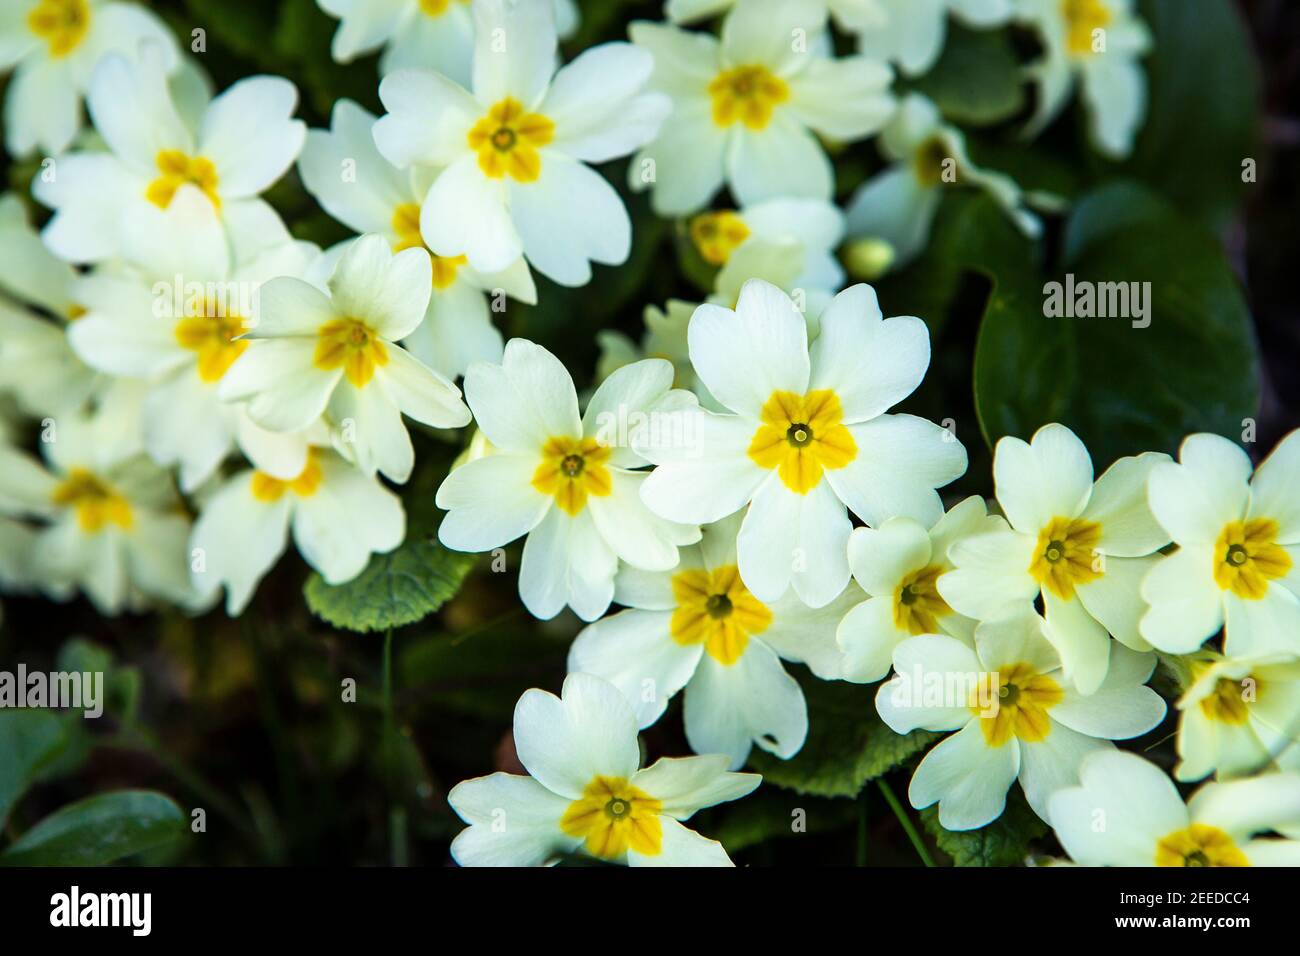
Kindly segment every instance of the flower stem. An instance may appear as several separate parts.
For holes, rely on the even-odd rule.
[[[926,867],[935,867],[933,858],[916,828],[892,790],[883,778],[877,778],[877,785],[899,821],[913,846]]]

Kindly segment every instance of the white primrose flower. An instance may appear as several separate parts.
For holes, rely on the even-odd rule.
[[[653,185],[652,205],[660,215],[683,215],[702,208],[726,184],[742,207],[781,196],[831,199],[834,171],[814,132],[838,141],[860,140],[882,128],[896,106],[889,90],[893,72],[885,64],[859,55],[835,59],[814,50],[812,41],[825,29],[826,5],[799,0],[745,0],[725,18],[720,42],[711,35],[638,20],[629,27],[632,40],[655,56],[651,87],[672,96],[674,110],[654,141],[640,152],[628,171],[632,187],[640,190]]]
[[[443,75],[425,70],[401,70],[388,75],[380,85],[380,97],[388,113],[375,125],[374,138],[380,152],[397,167],[425,164],[442,168],[421,202],[420,229],[427,247],[438,256],[465,256],[472,268],[485,273],[505,271],[523,254],[534,268],[562,285],[581,286],[591,279],[591,261],[612,265],[624,263],[630,251],[631,224],[621,198],[605,179],[587,165],[623,157],[654,137],[671,106],[666,96],[642,92],[653,66],[650,55],[626,43],[601,44],[556,72],[556,28],[548,0],[480,0],[472,6],[476,21],[472,93]]]
[[[986,192],[998,203],[1021,232],[1034,239],[1041,234],[1041,221],[1024,207],[1021,190],[1009,176],[977,167],[969,158],[962,131],[944,122],[935,104],[919,93],[910,93],[881,135],[881,150],[892,164],[862,185],[851,200],[847,212],[849,235],[882,239],[892,246],[894,267],[904,266],[924,250],[937,212],[947,187],[970,186]]]
[[[394,254],[384,236],[366,235],[347,248],[328,281],[328,294],[303,280],[283,275],[264,284],[260,291],[260,314],[256,327],[245,334],[251,345],[228,369],[217,390],[222,400],[246,402],[249,417],[268,431],[295,432],[308,428],[324,414],[336,449],[370,475],[377,470],[395,482],[406,482],[414,466],[414,451],[402,414],[433,428],[460,428],[471,420],[457,387],[394,343],[408,336],[423,319],[432,287],[430,258],[423,250],[409,249]]]
[[[1195,434],[1182,442],[1179,463],[1168,461],[1151,472],[1149,492],[1151,510],[1179,550],[1161,560],[1141,584],[1141,596],[1151,607],[1141,619],[1141,635],[1158,649],[1176,654],[1189,653],[1226,625],[1225,653],[1236,658],[1280,651],[1295,655],[1300,647],[1300,432],[1289,433],[1252,475],[1252,461],[1238,445],[1214,434]]]
[[[1139,61],[1151,47],[1151,37],[1145,24],[1133,12],[1133,0],[1016,0],[1018,18],[1031,24],[1039,32],[1045,48],[1043,58],[1028,69],[1038,87],[1037,108],[1025,134],[1036,135],[1052,121],[1064,107],[1076,83],[1080,84],[1089,119],[1090,136],[1097,150],[1114,159],[1128,155],[1146,113],[1146,79]]]
[[[299,155],[307,131],[304,122],[291,118],[299,98],[293,84],[282,77],[256,76],[240,80],[208,103],[201,87],[192,91],[205,106],[199,113],[175,99],[157,57],[145,55],[138,63],[110,54],[95,69],[87,104],[94,124],[109,152],[72,152],[55,160],[54,175],[38,175],[33,183],[33,195],[56,212],[43,231],[44,242],[61,258],[78,263],[97,262],[117,256],[121,247],[120,229],[130,210],[144,205],[166,210],[178,195],[195,191],[206,199],[212,213],[228,223],[263,214],[264,203],[257,197],[281,177]]]
[[[951,831],[980,828],[1002,815],[1008,788],[1018,779],[1030,806],[1046,821],[1050,794],[1077,781],[1078,765],[1088,753],[1112,747],[1111,740],[1133,738],[1153,729],[1165,716],[1165,702],[1145,685],[1156,664],[1155,654],[1140,654],[1118,645],[1104,681],[1092,695],[1081,695],[1064,680],[1056,652],[1044,638],[1041,617],[1025,606],[998,619],[983,622],[976,628],[973,647],[953,637],[930,634],[907,638],[894,649],[895,678],[881,685],[875,701],[881,717],[899,735],[919,729],[955,732],[931,749],[915,770],[908,792],[913,807],[921,809],[938,802],[940,824]]]
[[[219,388],[230,368],[251,344],[244,335],[256,322],[260,286],[271,277],[302,274],[320,253],[313,244],[294,241],[277,215],[265,206],[258,247],[239,260],[229,244],[226,230],[197,191],[178,196],[166,210],[143,206],[130,210],[123,228],[123,261],[111,271],[101,270],[77,281],[76,293],[87,312],[67,332],[73,348],[87,365],[112,375],[136,378],[148,383],[142,419],[145,448],[160,466],[179,466],[180,488],[189,493],[204,483],[236,446],[262,468],[284,479],[295,477],[306,465],[306,434],[279,435],[259,427],[242,408],[221,402]]]
[[[53,597],[63,600],[79,587],[104,615],[144,608],[149,597],[187,606],[197,606],[196,596],[189,585],[187,543],[190,527],[168,474],[139,453],[132,453],[133,442],[120,440],[124,433],[137,428],[138,406],[128,403],[125,415],[114,402],[90,414],[66,415],[49,425],[42,446],[45,465],[14,449],[0,445],[0,511],[25,514],[46,521],[30,547],[31,579]]]
[[[1007,528],[1003,518],[988,515],[984,500],[974,495],[954,506],[930,529],[909,517],[893,517],[875,528],[856,528],[849,537],[848,556],[853,577],[869,598],[854,606],[838,625],[837,640],[844,653],[844,677],[855,682],[873,682],[888,675],[896,646],[908,637],[924,634],[943,634],[972,644],[976,620],[955,613],[935,587],[939,577],[954,568],[948,556],[950,546],[960,538]]]
[[[1109,656],[1117,650],[1109,638],[1140,652],[1151,648],[1138,629],[1144,607],[1138,593],[1143,577],[1160,559],[1156,552],[1170,540],[1147,507],[1146,478],[1168,456],[1152,453],[1118,459],[1094,484],[1092,459],[1081,441],[1064,425],[1050,424],[1039,429],[1028,443],[1007,435],[995,447],[994,476],[996,497],[1010,527],[960,540],[951,546],[948,557],[956,568],[938,578],[939,595],[957,612],[982,621],[995,616],[1009,604],[1033,602],[1041,595],[1045,611],[1045,635],[1060,654],[1065,677],[1087,695],[1100,686],[1106,674]]]
[[[331,55],[336,62],[346,63],[384,47],[379,64],[381,76],[402,68],[432,68],[465,86],[470,84],[474,35],[474,24],[470,0],[316,0],[321,9],[341,21],[331,44]],[[578,27],[579,13],[575,0],[553,0],[558,37],[565,40]]]
[[[463,256],[441,257],[428,250],[420,232],[421,204],[437,171],[423,166],[400,171],[380,155],[372,140],[373,116],[351,101],[339,100],[333,110],[330,131],[311,130],[298,165],[305,186],[330,214],[356,232],[383,235],[397,252],[408,248],[425,249],[432,263],[432,293],[424,319],[402,343],[418,359],[451,380],[462,375],[473,361],[500,362],[503,338],[492,324],[488,298],[502,292],[530,305],[536,302],[536,288],[525,260],[521,257],[500,273],[478,273]]]
[[[104,378],[84,364],[69,347],[67,325],[84,314],[84,309],[74,298],[77,271],[51,254],[29,223],[21,200],[11,193],[0,197],[0,248],[5,249],[0,261],[0,356],[0,393],[11,393],[24,412],[37,417],[80,407],[106,384]]]
[[[915,316],[883,319],[873,289],[859,284],[839,294],[820,316],[820,333],[810,347],[807,324],[788,295],[761,279],[745,283],[735,311],[707,303],[696,310],[689,325],[690,359],[702,382],[729,413],[719,414],[697,408],[677,410],[692,428],[678,440],[654,441],[659,435],[634,436],[638,451],[658,466],[645,481],[641,494],[653,512],[678,523],[710,523],[748,507],[738,539],[738,565],[742,581],[759,600],[773,603],[791,586],[809,606],[822,607],[841,594],[851,577],[846,552],[851,525],[845,506],[872,526],[894,515],[910,515],[930,527],[943,513],[937,490],[964,473],[966,450],[947,430],[915,416],[884,413],[918,387],[930,360],[927,326]]]
[[[671,388],[672,368],[665,360],[645,360],[618,370],[597,389],[580,418],[576,392],[567,370],[549,351],[524,339],[508,341],[501,365],[476,363],[465,376],[465,393],[476,422],[495,450],[452,471],[437,490],[436,505],[448,512],[439,529],[439,540],[452,549],[468,552],[490,551],[526,535],[518,587],[525,607],[538,619],[551,619],[567,604],[587,622],[602,616],[614,597],[614,578],[620,560],[645,571],[667,571],[679,563],[678,547],[701,540],[698,526],[667,521],[653,515],[641,501],[645,460],[632,451],[622,430],[635,431],[639,419]]]
[[[622,691],[636,711],[639,726],[647,727],[659,719],[673,695],[685,688],[684,720],[687,739],[695,752],[726,754],[733,770],[744,765],[753,744],[786,760],[802,748],[808,729],[807,705],[798,682],[783,669],[780,658],[805,663],[822,679],[838,679],[842,657],[834,639],[838,620],[862,595],[853,588],[824,608],[812,610],[791,594],[770,605],[757,600],[738,577],[735,540],[741,523],[739,514],[704,528],[701,544],[682,549],[679,566],[667,572],[645,572],[623,567],[616,578],[615,601],[629,608],[591,624],[576,638],[569,655],[568,671],[590,673],[609,680]]]
[[[681,825],[700,809],[745,796],[761,783],[760,775],[727,772],[725,757],[717,755],[662,759],[641,770],[635,715],[620,691],[606,681],[588,674],[571,674],[565,679],[560,697],[535,688],[523,693],[514,714],[514,746],[529,777],[499,772],[459,783],[448,795],[449,804],[469,826],[452,841],[451,854],[461,866],[539,866],[578,851],[595,858],[635,866],[732,866],[723,846]]]
[[[403,543],[406,522],[400,499],[373,476],[368,476],[330,450],[312,448],[302,472],[288,481],[259,470],[247,469],[234,475],[206,498],[189,542],[193,553],[202,555],[202,564],[191,563],[191,577],[196,591],[208,594],[224,586],[227,593],[226,608],[229,615],[237,617],[250,602],[257,585],[285,551],[290,531],[301,554],[329,585],[351,580],[365,568],[372,553],[389,552]]]
[[[888,0],[810,0],[814,4],[821,7],[835,20],[836,25],[845,32],[853,33],[869,28],[878,28],[885,24],[887,17],[885,4]],[[664,14],[672,23],[685,24],[705,19],[725,12],[737,5],[738,0],[666,0]]]
[[[834,204],[818,199],[778,198],[754,204],[738,210],[715,210],[696,214],[687,225],[687,233],[695,249],[708,265],[722,269],[738,254],[754,243],[765,241],[773,245],[797,244],[793,258],[783,249],[785,259],[795,258],[802,267],[790,281],[791,287],[823,289],[832,293],[839,291],[844,281],[844,271],[833,252],[844,237],[845,217]]]
[[[1273,764],[1291,762],[1300,755],[1296,740],[1300,739],[1300,662],[1291,656],[1269,655],[1247,658],[1225,658],[1217,654],[1204,653],[1190,660],[1191,682],[1176,705],[1181,713],[1176,747],[1181,760],[1174,773],[1181,782],[1201,779],[1213,772],[1221,779],[1251,774]]]
[[[152,13],[138,4],[95,0],[6,0],[0,12],[0,74],[13,70],[4,105],[6,145],[12,155],[25,156],[40,150],[50,156],[66,151],[82,128],[81,98],[87,93],[95,65],[108,53],[134,57],[147,46],[152,48],[167,74],[175,71],[181,58],[171,31]]]
[[[1205,784],[1185,804],[1172,781],[1156,766],[1132,753],[1114,751],[1092,754],[1081,764],[1079,785],[1061,790],[1050,798],[1050,822],[1063,847],[1075,862],[1087,866],[1193,867],[1300,866],[1300,840],[1258,837],[1262,833],[1300,826],[1300,773],[1277,773],[1239,781]]]
[[[947,19],[950,14],[967,26],[982,29],[999,26],[1011,20],[1015,0],[875,0],[884,10],[879,24],[858,32],[859,51],[867,56],[896,63],[906,76],[918,76],[928,71],[938,59],[943,49],[947,31]]]

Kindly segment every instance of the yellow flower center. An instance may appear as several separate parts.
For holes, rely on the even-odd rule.
[[[27,22],[30,31],[48,44],[50,56],[54,58],[64,57],[80,46],[89,31],[91,11],[87,0],[42,0],[28,13]]]
[[[812,390],[804,396],[781,390],[774,391],[761,410],[762,423],[755,433],[748,450],[749,457],[762,468],[776,468],[784,484],[796,493],[805,494],[818,485],[825,469],[841,469],[854,460],[858,451],[855,440],[842,423],[843,415],[842,404],[833,389]]]
[[[592,438],[573,438],[565,436],[556,436],[547,440],[542,450],[543,460],[534,474],[531,483],[541,493],[554,497],[557,505],[571,516],[576,516],[582,511],[590,494],[601,498],[612,493],[612,476],[606,464],[612,451]]]
[[[936,565],[930,565],[906,577],[894,593],[893,619],[896,626],[914,635],[938,632],[938,618],[951,614],[952,610],[940,595],[936,586],[937,578],[944,573],[944,569]]]
[[[1101,525],[1097,522],[1055,517],[1040,531],[1029,572],[1038,583],[1060,598],[1067,600],[1074,596],[1076,586],[1098,579],[1103,573],[1096,550],[1101,534]]]
[[[1059,684],[1052,678],[1036,671],[1032,665],[1022,662],[1000,670],[997,676],[997,699],[990,704],[980,700],[978,691],[972,695],[970,707],[979,717],[984,738],[990,747],[1001,747],[1014,737],[1029,743],[1039,742],[1047,738],[1051,730],[1051,722],[1048,715],[1049,710],[1063,700],[1064,693]]]
[[[1088,56],[1094,52],[1094,31],[1106,27],[1113,17],[1104,0],[1061,0],[1061,11],[1066,27],[1066,43],[1068,51],[1077,56]]]
[[[662,848],[662,826],[658,817],[662,803],[620,777],[607,777],[598,775],[584,788],[582,797],[571,802],[560,821],[560,827],[567,835],[583,838],[588,852],[600,858],[615,859],[631,850],[643,855],[658,855]]]
[[[114,524],[128,531],[133,525],[133,513],[130,503],[109,484],[87,469],[74,467],[65,479],[54,489],[51,498],[56,505],[75,508],[80,529],[91,534],[99,532],[108,524]]]
[[[467,264],[467,256],[444,257],[433,253],[424,242],[420,228],[420,206],[415,203],[404,203],[395,208],[391,223],[392,227],[397,236],[397,240],[393,246],[394,253],[410,248],[423,248],[430,255],[432,267],[432,283],[435,289],[445,290],[454,282],[459,268]]]
[[[312,449],[309,453],[306,465],[302,471],[296,478],[286,481],[260,471],[255,471],[251,480],[251,492],[257,500],[268,503],[278,501],[288,490],[300,498],[306,498],[315,494],[319,488],[323,479],[323,472],[318,462],[316,450]]]
[[[313,361],[316,367],[323,370],[343,369],[348,380],[357,388],[364,388],[373,377],[376,369],[387,364],[389,360],[386,346],[373,329],[361,320],[352,318],[343,318],[328,322],[320,327]]]
[[[1250,867],[1249,861],[1227,833],[1215,827],[1204,824],[1193,824],[1188,828],[1170,833],[1158,841],[1155,854],[1155,865],[1159,867]]]
[[[787,84],[763,65],[737,66],[719,73],[709,84],[707,88],[712,100],[712,118],[716,125],[724,128],[740,122],[752,130],[763,130],[771,120],[775,107],[789,99],[790,91]]]
[[[201,156],[191,157],[179,150],[165,149],[159,151],[155,160],[160,175],[147,186],[145,194],[146,198],[160,208],[167,209],[181,185],[191,184],[199,188],[208,198],[216,208],[220,209],[221,204],[218,192],[218,175],[211,161]]]
[[[728,565],[711,570],[691,569],[675,573],[670,581],[677,606],[670,620],[670,632],[673,639],[682,646],[703,643],[706,653],[725,666],[732,666],[743,656],[750,637],[762,633],[772,622],[772,612],[749,592],[741,580],[736,565]]]
[[[731,211],[703,212],[690,222],[689,231],[691,239],[704,260],[711,265],[720,266],[726,263],[733,251],[749,237],[750,231],[744,221],[737,213]]]
[[[533,182],[539,178],[541,167],[540,149],[553,140],[555,129],[554,122],[544,115],[526,112],[521,103],[510,96],[495,104],[468,132],[468,145],[477,153],[480,169],[490,178],[502,178],[508,174],[519,182]]]
[[[451,8],[453,2],[457,2],[463,5],[468,5],[472,0],[419,0],[419,8],[425,15],[435,18],[442,16]]]
[[[935,187],[949,181],[944,178],[945,169],[952,168],[955,176],[955,161],[946,142],[936,135],[924,142],[912,156],[913,173],[920,184],[926,187]],[[946,164],[951,160],[954,165],[949,168]]]
[[[1276,542],[1280,529],[1276,521],[1266,518],[1256,518],[1243,522],[1231,522],[1224,527],[1215,545],[1214,579],[1221,589],[1230,591],[1240,597],[1252,600],[1262,599],[1266,595],[1269,581],[1284,577],[1291,571],[1292,557]]]
[[[183,348],[197,353],[197,369],[201,381],[210,384],[219,381],[230,367],[248,347],[248,340],[236,340],[245,330],[242,317],[235,315],[224,315],[220,308],[209,306],[202,315],[189,316],[180,320],[175,327],[174,334],[177,341]]]
[[[1263,685],[1257,678],[1247,676],[1239,680],[1223,677],[1216,681],[1213,691],[1198,702],[1202,714],[1211,721],[1235,725],[1245,724],[1248,719],[1250,702],[1257,701]],[[1249,686],[1251,693],[1248,698],[1247,690]]]

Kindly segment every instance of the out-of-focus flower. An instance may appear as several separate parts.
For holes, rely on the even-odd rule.
[[[909,76],[917,76],[928,71],[938,59],[943,48],[947,32],[947,20],[950,13],[968,27],[989,28],[1006,23],[1012,16],[1015,0],[874,0],[884,9],[879,21],[858,32],[859,50],[863,54],[897,63],[902,72]]]

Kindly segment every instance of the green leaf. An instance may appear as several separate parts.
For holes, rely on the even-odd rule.
[[[991,125],[1019,112],[1023,106],[1025,97],[1022,69],[1006,31],[971,30],[950,21],[948,35],[941,57],[928,72],[913,84],[913,88],[933,99],[947,119],[974,125]]]
[[[68,731],[64,720],[53,711],[41,709],[0,709],[0,832],[14,806],[39,775],[42,769],[54,761],[67,745]]]
[[[1026,859],[1031,841],[1041,837],[1047,832],[1047,825],[1030,809],[1017,788],[1008,797],[1006,808],[1001,817],[983,828],[966,831],[948,831],[939,823],[937,807],[931,806],[920,813],[924,825],[942,851],[952,858],[954,865],[961,867],[1001,867],[1019,865]]]
[[[96,796],[62,807],[27,831],[0,856],[0,864],[11,866],[89,866],[104,865],[175,840],[185,832],[185,817],[180,807],[165,795],[150,791],[119,791]]]
[[[434,612],[455,595],[477,559],[476,555],[452,551],[444,547],[431,535],[413,537],[391,553],[373,555],[365,570],[350,582],[333,586],[327,584],[318,573],[313,573],[304,587],[304,595],[309,608],[314,614],[335,627],[361,632],[379,632],[417,622]]]
[[[111,650],[83,638],[75,638],[66,642],[60,649],[57,660],[57,669],[65,672],[98,673],[103,675],[102,693],[104,710],[123,724],[132,724],[138,712],[142,683],[140,672],[137,667],[127,667],[116,664]]]
[[[855,797],[867,782],[889,771],[926,747],[941,735],[925,731],[916,731],[905,736],[896,734],[878,718],[874,701],[876,687],[839,682],[820,681],[806,674],[799,674],[809,709],[809,733],[803,749],[787,761],[756,749],[749,760],[751,768],[762,774],[766,782],[803,794],[826,797]]]

